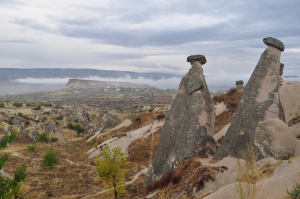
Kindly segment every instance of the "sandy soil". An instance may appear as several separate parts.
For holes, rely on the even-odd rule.
[[[227,106],[223,103],[225,102],[220,102],[222,103],[219,103],[215,105],[216,111],[216,116],[224,112],[227,108]]]

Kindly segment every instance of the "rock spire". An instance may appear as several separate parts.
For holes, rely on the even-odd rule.
[[[285,122],[284,112],[278,94],[280,75],[280,59],[281,53],[284,49],[284,46],[282,42],[276,39],[268,37],[263,40],[268,46],[263,53],[247,84],[244,89],[241,101],[229,128],[215,157],[215,158],[220,159],[230,155],[239,158],[245,158],[247,151],[247,143],[253,143],[258,152],[258,158],[261,159],[265,157],[277,157],[275,153],[279,153],[280,148],[269,150],[262,144],[266,139],[267,134],[256,136],[258,132],[257,127],[262,125],[262,121],[266,125],[272,122],[264,122],[270,119],[277,119]]]
[[[147,177],[144,184],[148,185],[159,179],[168,172],[173,170],[177,166],[186,158],[205,153],[215,154],[216,148],[215,142],[213,135],[214,124],[216,113],[214,104],[204,78],[202,65],[206,63],[206,58],[202,55],[192,55],[187,58],[187,61],[191,63],[192,67],[186,75],[182,79],[177,92],[170,109],[166,116],[165,123],[162,129],[157,151],[154,159],[148,170]]]

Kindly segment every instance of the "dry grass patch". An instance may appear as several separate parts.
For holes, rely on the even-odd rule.
[[[215,122],[214,133],[216,133],[220,130],[225,126],[231,122],[233,118],[233,115],[236,111],[238,107],[242,96],[243,90],[244,89],[238,89],[240,90],[235,89],[234,91],[229,90],[228,92],[223,94],[217,95],[213,97],[213,100],[215,104],[223,102],[227,107],[228,110],[220,114],[216,117]]]

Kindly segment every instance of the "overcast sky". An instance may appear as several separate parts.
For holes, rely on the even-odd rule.
[[[265,37],[274,37],[281,40],[285,44],[286,50],[282,53],[281,62],[285,64],[284,75],[300,75],[300,0],[270,0],[266,1],[262,0],[243,1],[235,0],[146,0],[87,0],[83,1],[75,0],[54,0],[50,1],[16,0],[0,0],[0,68],[89,68],[107,70],[116,70],[142,72],[159,72],[185,75],[191,65],[186,62],[186,56],[193,54],[202,54],[206,56],[207,62],[204,66],[204,71],[209,82],[226,85],[229,81],[235,82],[240,79],[247,81],[266,46],[261,40]]]

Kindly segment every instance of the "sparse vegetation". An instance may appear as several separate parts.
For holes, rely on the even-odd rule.
[[[5,178],[0,175],[0,198],[9,198],[14,197],[12,196],[18,197],[21,192],[20,187],[21,189],[20,182],[23,181],[27,176],[26,171],[27,167],[25,163],[23,163],[21,167],[17,167],[16,171],[14,174],[14,178],[5,177],[7,178]],[[9,136],[6,136],[0,140],[3,140],[0,144],[0,149],[2,149],[6,147],[8,143],[12,143],[16,138],[18,134],[17,132],[13,133]],[[9,156],[9,154],[5,153],[0,157],[0,170],[4,168],[4,163],[8,160]]]
[[[2,101],[0,104],[0,108],[4,108],[5,106],[5,105]]]
[[[300,197],[300,187],[299,183],[296,183],[290,191],[288,190],[286,190],[286,191],[288,198],[293,199],[299,199]]]
[[[34,152],[38,157],[39,155],[37,153],[36,148],[38,147],[35,145],[27,145],[27,150],[29,153],[33,153]]]
[[[50,138],[48,137],[48,133],[46,132],[44,132],[40,134],[37,140],[41,142],[44,142],[49,143],[50,142]]]
[[[98,180],[99,182],[103,182],[105,188],[109,190],[109,192],[117,198],[118,195],[121,195],[125,193],[125,183],[123,179],[127,171],[125,168],[128,163],[126,155],[126,153],[122,153],[120,148],[117,147],[111,150],[107,145],[103,150],[103,151],[99,153],[98,157],[96,157],[94,161],[96,166],[96,169],[99,175]]]

